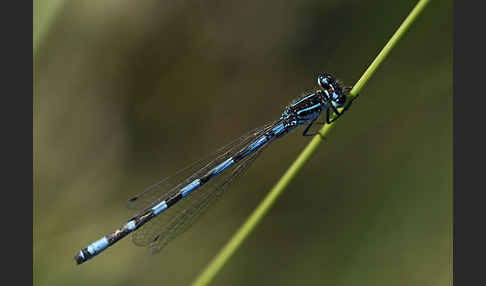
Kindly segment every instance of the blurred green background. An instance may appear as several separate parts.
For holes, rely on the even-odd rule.
[[[299,130],[272,144],[253,165],[193,227],[157,255],[149,255],[146,249],[136,247],[128,237],[86,264],[76,266],[72,257],[79,249],[118,227],[133,214],[124,207],[126,199],[153,183],[220,147],[249,130],[278,117],[283,107],[295,97],[317,88],[315,78],[319,72],[330,71],[349,86],[357,80],[414,6],[416,1],[301,0],[289,1],[207,1],[157,0],[80,1],[44,0],[34,4],[34,40],[37,46],[35,125],[36,177],[34,193],[34,285],[188,285],[242,223],[309,141]],[[452,53],[453,17],[452,0],[432,1],[367,85],[358,101],[343,118],[260,224],[214,280],[213,285],[452,285]]]

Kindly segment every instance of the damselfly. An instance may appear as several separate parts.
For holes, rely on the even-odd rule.
[[[223,192],[230,183],[248,167],[269,143],[299,126],[307,125],[303,132],[303,136],[311,136],[315,134],[308,133],[313,124],[328,124],[339,118],[352,102],[347,94],[348,88],[343,89],[331,74],[325,73],[318,76],[317,81],[321,89],[301,97],[286,107],[279,119],[254,130],[220,149],[212,155],[151,186],[128,201],[128,207],[137,210],[138,214],[128,220],[122,227],[94,242],[79,251],[74,257],[76,262],[80,264],[100,253],[130,233],[136,231],[133,235],[133,240],[136,245],[148,247],[152,252],[156,252],[163,248],[168,242],[186,230]],[[323,111],[327,114],[324,122],[316,122]]]

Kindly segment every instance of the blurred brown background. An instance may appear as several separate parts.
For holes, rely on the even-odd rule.
[[[35,3],[34,36],[38,49],[35,127],[37,178],[34,193],[34,285],[188,285],[242,223],[309,141],[299,130],[272,144],[196,225],[168,246],[163,252],[153,256],[125,239],[88,263],[76,267],[72,257],[80,248],[120,226],[132,213],[124,207],[125,200],[142,189],[223,145],[247,131],[279,116],[283,107],[300,94],[317,88],[315,78],[319,72],[331,72],[351,86],[361,75],[416,3],[412,1],[303,0],[295,1],[218,1],[156,0],[80,1],[45,0]],[[362,96],[343,118],[258,227],[214,280],[215,285],[452,285],[452,0],[432,1],[363,90]]]

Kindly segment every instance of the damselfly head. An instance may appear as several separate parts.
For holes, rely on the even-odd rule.
[[[319,85],[328,97],[328,99],[334,103],[337,107],[344,105],[346,98],[346,96],[341,87],[334,77],[330,74],[328,73],[324,73],[320,75],[319,75],[317,79]]]
[[[324,74],[319,75],[317,79],[317,81],[320,87],[323,89],[327,90],[330,86],[331,84],[335,82],[335,80],[333,76],[331,74],[327,73],[322,73]]]

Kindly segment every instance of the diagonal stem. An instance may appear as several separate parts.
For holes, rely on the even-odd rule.
[[[227,243],[192,283],[193,286],[201,286],[208,285],[246,238],[255,228],[270,208],[311,156],[336,123],[332,123],[323,126],[318,133],[305,148],[263,200],[244,223]],[[359,94],[365,85],[396,44],[410,27],[430,1],[428,0],[420,0],[391,38],[367,69],[350,92],[350,98],[353,99]]]

